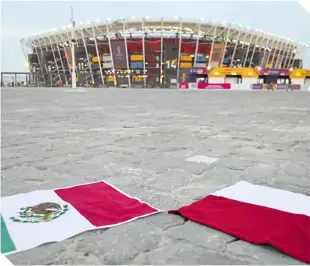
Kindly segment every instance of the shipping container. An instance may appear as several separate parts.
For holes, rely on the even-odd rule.
[[[142,69],[143,67],[143,62],[131,62],[130,67],[131,68],[138,68]]]
[[[192,62],[181,62],[180,64],[180,68],[191,68],[192,66]]]
[[[132,60],[130,61],[143,61],[143,55],[131,55],[130,59]]]

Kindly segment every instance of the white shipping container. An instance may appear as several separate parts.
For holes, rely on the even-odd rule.
[[[214,68],[219,67],[219,62],[211,62],[210,65],[211,68]]]
[[[206,63],[196,63],[195,67],[203,67],[201,68],[206,67]]]
[[[104,55],[103,57],[103,61],[112,61],[112,56],[110,55]]]
[[[112,67],[112,62],[106,62],[102,64],[102,68],[107,69],[111,69]]]

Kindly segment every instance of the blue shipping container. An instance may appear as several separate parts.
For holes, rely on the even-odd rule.
[[[143,62],[131,62],[130,67],[130,68],[139,69],[143,69]]]
[[[197,63],[206,63],[206,61],[207,61],[205,57],[197,57],[196,60]]]
[[[228,57],[224,57],[223,64],[229,64],[229,58]]]

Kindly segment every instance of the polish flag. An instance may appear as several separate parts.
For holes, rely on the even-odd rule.
[[[182,207],[178,210],[173,210],[168,213],[177,213],[185,218],[221,231],[235,237],[254,244],[268,244],[285,253],[303,262],[310,263],[310,197],[304,195],[258,185],[254,185],[243,181],[206,196],[205,198],[190,205]]]

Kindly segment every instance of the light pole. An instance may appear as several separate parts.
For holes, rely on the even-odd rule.
[[[73,12],[73,6],[71,6],[71,15],[72,31],[71,38],[72,38],[71,42],[71,46],[72,62],[72,70],[71,74],[72,88],[76,88],[76,72],[75,55],[75,24]]]

